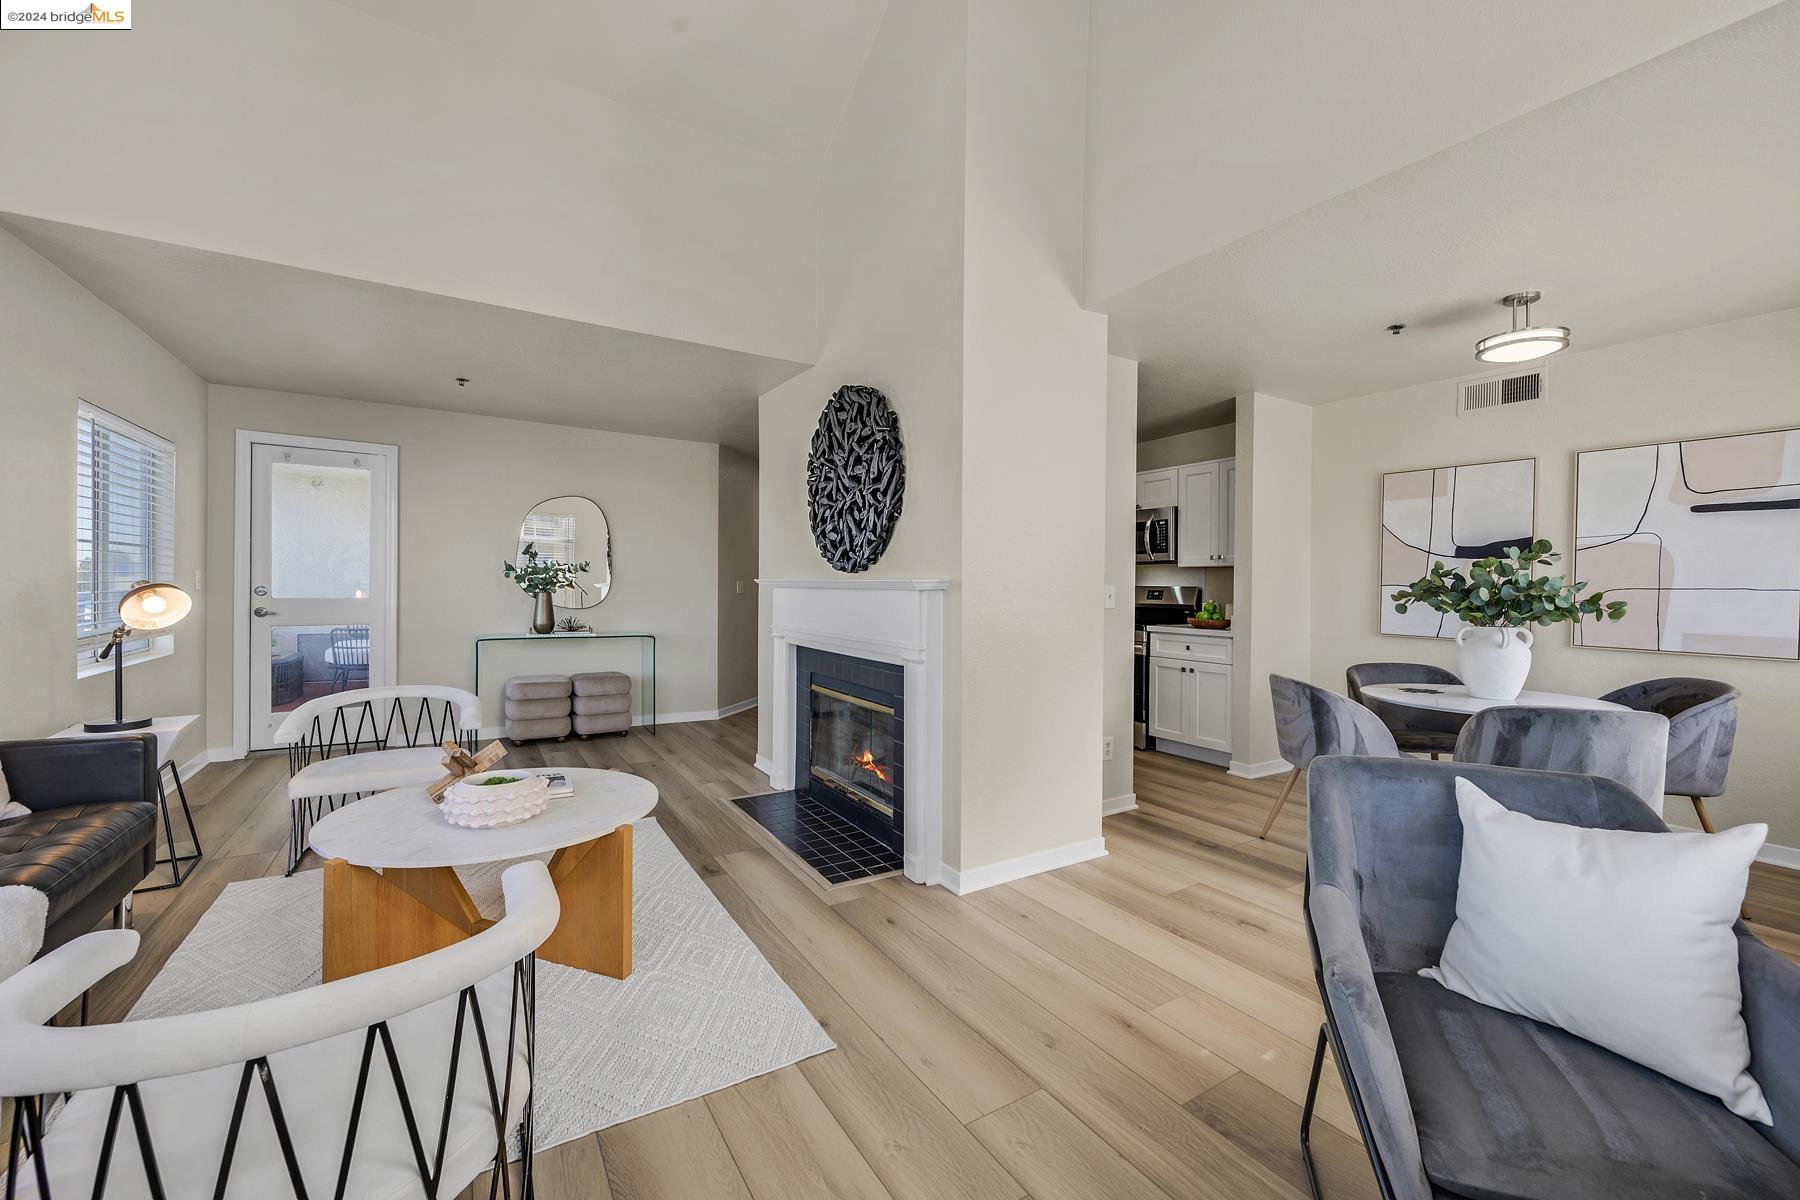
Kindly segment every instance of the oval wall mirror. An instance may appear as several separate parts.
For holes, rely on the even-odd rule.
[[[566,563],[588,562],[589,570],[578,578],[579,587],[555,592],[554,603],[558,608],[583,609],[598,605],[607,596],[613,579],[609,529],[605,515],[595,502],[582,496],[558,496],[539,503],[529,511],[521,525],[516,549],[521,555],[525,545],[532,544],[541,558]]]

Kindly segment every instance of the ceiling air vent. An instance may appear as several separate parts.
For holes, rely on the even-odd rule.
[[[1463,381],[1458,385],[1459,415],[1496,409],[1541,400],[1544,394],[1545,370],[1540,368]]]

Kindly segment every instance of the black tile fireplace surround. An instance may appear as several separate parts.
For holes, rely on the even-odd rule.
[[[903,849],[904,810],[903,667],[803,646],[796,648],[794,788],[897,853]]]

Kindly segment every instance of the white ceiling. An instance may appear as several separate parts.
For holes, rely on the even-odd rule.
[[[681,123],[797,161],[821,162],[886,11],[888,0],[538,0],[497,4],[482,0],[336,0],[347,7]]]
[[[805,368],[804,364],[556,318],[12,214],[0,214],[1,225],[134,323],[208,382],[521,419],[722,444],[757,454],[757,397]]]
[[[1571,325],[1574,351],[1800,305],[1800,28],[1800,3],[1791,0],[1340,195],[1239,237],[1109,300],[1113,352],[1140,360],[1140,430],[1151,436],[1198,425],[1197,412],[1227,396],[1257,389],[1311,405],[1481,371],[1471,352],[1478,337],[1505,327],[1508,316],[1494,301],[1507,291],[1539,287],[1547,297],[1534,313],[1539,322]],[[1396,320],[1410,327],[1397,338],[1382,329]]]
[[[1094,0],[1090,57],[1087,297],[1094,303],[1237,239],[1542,106],[1769,6],[1775,0],[1517,0],[1504,4],[1406,0]]]

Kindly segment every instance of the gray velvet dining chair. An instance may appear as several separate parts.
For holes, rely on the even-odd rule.
[[[1345,670],[1348,698],[1372,711],[1393,734],[1399,750],[1405,753],[1430,753],[1433,757],[1454,752],[1457,737],[1468,715],[1396,705],[1367,697],[1362,690],[1366,686],[1384,684],[1460,685],[1463,681],[1450,670],[1427,664],[1391,662],[1356,663]]]
[[[1457,739],[1455,761],[1526,769],[1599,776],[1623,785],[1661,816],[1669,722],[1659,714],[1626,710],[1507,706],[1487,709],[1472,716]]]
[[[1699,678],[1674,677],[1654,679],[1629,685],[1601,697],[1631,709],[1661,714],[1669,723],[1664,794],[1689,797],[1701,827],[1708,833],[1715,831],[1704,801],[1722,795],[1738,722],[1737,702],[1740,692],[1727,683]]]
[[[1357,755],[1401,757],[1393,735],[1379,717],[1360,704],[1316,686],[1272,673],[1270,683],[1279,754],[1292,768],[1258,836],[1266,838],[1301,773],[1320,755]]]
[[[1313,1196],[1320,1197],[1308,1138],[1327,1046],[1335,1060],[1381,1196],[1389,1200],[1440,1200],[1468,1196],[1648,1200],[1800,1196],[1800,1013],[1800,969],[1736,925],[1737,967],[1753,1073],[1769,1102],[1775,1122],[1767,1128],[1736,1116],[1718,1101],[1565,1031],[1468,999],[1417,973],[1438,963],[1455,916],[1463,838],[1454,781],[1463,776],[1507,808],[1541,820],[1588,828],[1663,833],[1669,828],[1621,785],[1596,777],[1444,762],[1327,757],[1316,761],[1308,779],[1308,866],[1304,918],[1325,1017],[1302,1110],[1300,1144]]]

